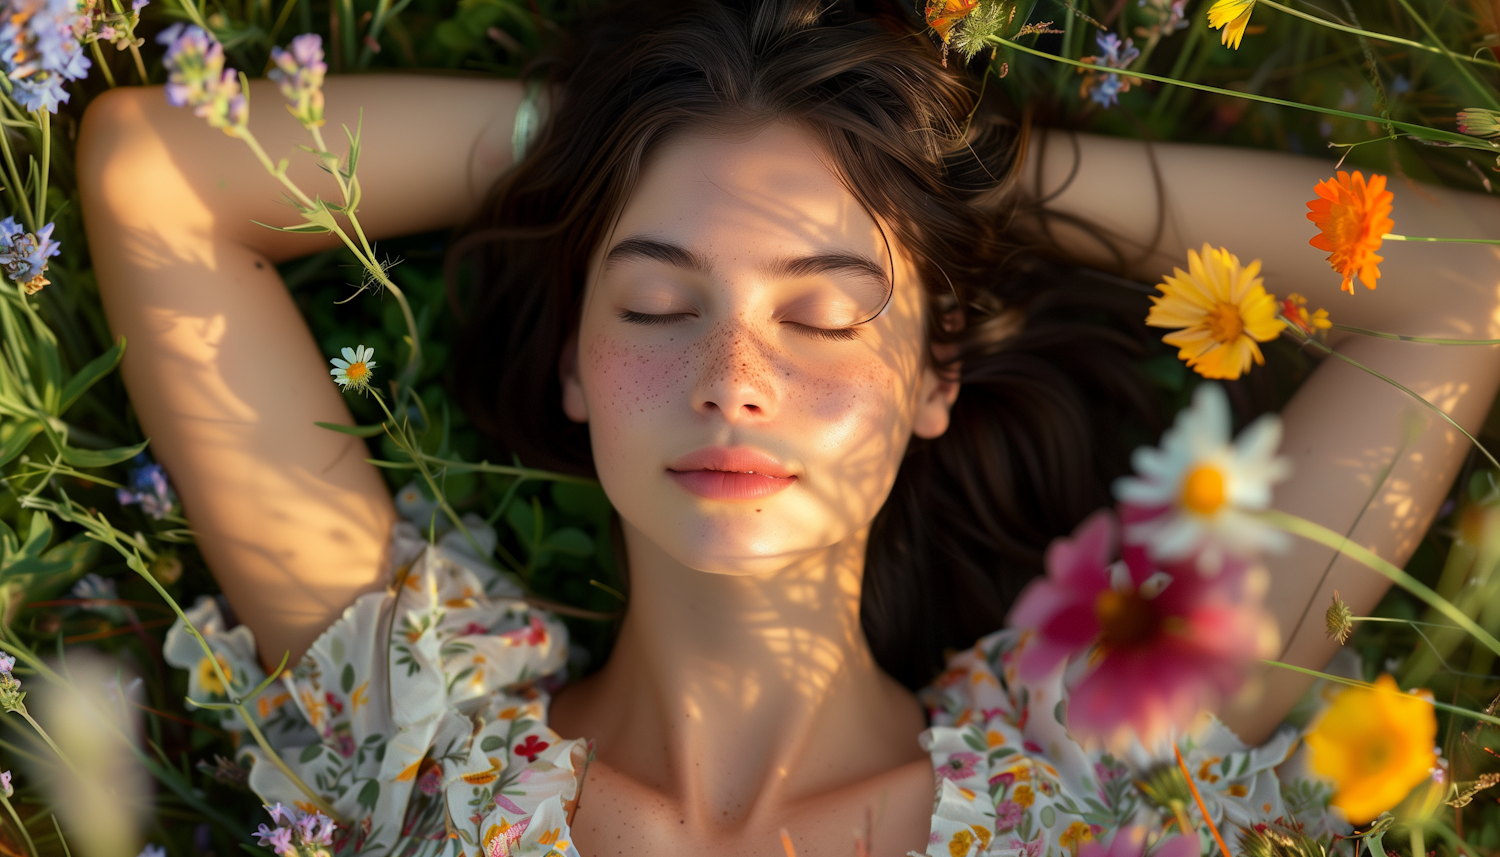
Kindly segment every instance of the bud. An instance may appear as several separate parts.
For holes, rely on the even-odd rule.
[[[1351,609],[1341,599],[1336,589],[1332,601],[1325,615],[1327,636],[1342,645],[1346,642],[1353,629],[1353,615]]]
[[[1482,108],[1467,108],[1460,112],[1457,117],[1458,132],[1467,135],[1481,137],[1492,137],[1500,135],[1500,112]]]
[[[163,585],[172,585],[180,579],[183,571],[183,563],[175,553],[161,552],[151,564],[149,570],[153,578]]]

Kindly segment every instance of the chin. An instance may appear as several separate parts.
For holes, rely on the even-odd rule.
[[[760,513],[750,506],[706,514],[703,509],[676,510],[677,514],[657,515],[657,519],[636,527],[640,534],[682,565],[701,572],[731,576],[760,576],[773,574],[800,560],[824,551],[847,536],[840,528],[817,525],[817,517],[805,514],[806,510],[778,509],[771,504],[760,504]],[[660,510],[672,509],[672,504],[661,504]]]

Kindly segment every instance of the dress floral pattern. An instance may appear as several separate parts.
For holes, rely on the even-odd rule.
[[[562,739],[547,726],[548,693],[563,682],[568,650],[567,629],[556,617],[527,605],[516,582],[488,567],[458,532],[429,545],[412,524],[398,523],[391,542],[392,583],[387,591],[361,596],[294,667],[286,670],[251,702],[250,714],[286,766],[344,819],[336,845],[363,853],[404,857],[579,857],[568,828],[593,749],[590,741]],[[1120,755],[1085,751],[1060,725],[1064,697],[1060,675],[1041,683],[1019,684],[1013,666],[1027,642],[1024,633],[1002,630],[950,659],[948,670],[921,695],[933,725],[916,739],[932,757],[936,787],[928,848],[930,857],[1076,857],[1080,847],[1130,823],[1161,829],[1172,817],[1151,802],[1136,783],[1161,767],[1141,747]],[[1287,725],[1262,747],[1248,748],[1216,720],[1180,746],[1210,815],[1226,837],[1261,824],[1293,825],[1329,844],[1349,830],[1327,804],[1331,790],[1308,775],[1297,730]],[[202,633],[233,687],[227,688],[181,621],[169,631],[165,659],[188,672],[191,698],[211,703],[247,693],[265,679],[249,629],[228,627],[215,600],[204,598],[186,615]],[[249,785],[264,801],[314,809],[306,795],[245,736],[239,761],[250,768]],[[481,548],[492,549],[496,535],[472,515],[465,522]],[[232,710],[220,711],[224,728],[242,734],[247,727]],[[1206,853],[1212,845],[1205,826],[1199,834]]]

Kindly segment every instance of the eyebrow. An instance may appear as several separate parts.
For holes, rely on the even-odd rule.
[[[774,260],[767,268],[767,274],[786,279],[824,274],[850,274],[872,281],[889,294],[892,287],[890,278],[882,267],[869,258],[857,254],[837,252]],[[707,259],[679,245],[651,238],[631,237],[621,241],[610,250],[605,259],[605,265],[635,259],[642,259],[660,262],[700,273],[709,273],[712,267]]]

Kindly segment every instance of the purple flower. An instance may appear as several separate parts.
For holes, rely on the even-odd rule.
[[[324,95],[321,90],[327,70],[320,34],[308,33],[293,38],[290,52],[277,47],[272,49],[271,58],[276,67],[267,74],[268,78],[278,83],[281,92],[288,102],[288,110],[303,126],[318,127],[323,124]]]
[[[997,813],[995,823],[996,832],[1005,832],[1015,828],[1020,824],[1024,814],[1024,808],[1014,801],[1006,800],[996,807]]]
[[[36,234],[29,233],[11,217],[6,217],[0,224],[0,267],[8,278],[22,286],[28,295],[36,293],[49,282],[44,275],[49,259],[60,254],[60,245],[51,239],[54,223],[48,223]]]
[[[16,663],[16,657],[0,650],[0,675],[10,675]]]
[[[146,6],[149,5],[150,0],[132,0],[131,7],[133,12],[138,12]],[[1180,2],[1185,2],[1185,0],[1180,0]]]
[[[14,791],[12,781],[12,775],[10,771],[0,772],[0,792],[3,792],[4,796],[8,798],[14,795]]]
[[[85,78],[91,64],[78,41],[75,25],[80,15],[74,0],[4,0],[0,29],[0,63],[13,83],[13,97],[25,110],[57,112],[58,105],[69,100],[69,94],[64,88],[67,81]]]
[[[243,95],[237,73],[234,69],[225,67],[222,44],[198,27],[178,22],[158,35],[158,42],[169,47],[162,62],[169,72],[166,93],[169,103],[175,106],[192,108],[195,115],[207,120],[211,127],[222,128],[231,136],[244,127],[248,119],[248,105]]]
[[[133,459],[134,465],[129,472],[128,488],[117,489],[117,501],[122,505],[140,504],[143,511],[154,519],[161,520],[171,513],[174,506],[173,491],[161,465],[151,462],[143,452]]]
[[[1129,37],[1122,42],[1114,33],[1096,33],[1096,42],[1103,54],[1099,56],[1086,57],[1082,60],[1098,68],[1125,69],[1141,54]],[[1086,76],[1079,95],[1086,96],[1103,107],[1110,107],[1117,103],[1119,92],[1128,91],[1131,83],[1112,72],[1105,73],[1080,69]]]
[[[307,838],[309,843],[329,846],[333,844],[334,835],[337,828],[335,821],[330,817],[318,813],[313,816],[319,821],[319,829],[316,836]]]
[[[292,838],[293,832],[291,828],[278,828],[261,844],[271,846],[275,854],[285,857],[294,853]]]
[[[284,806],[279,802],[274,805],[265,807],[272,819],[273,823],[279,826],[285,826],[283,822],[288,825],[294,823],[299,812],[295,809]]]
[[[966,779],[974,774],[975,766],[981,758],[978,754],[970,752],[950,753],[946,762],[936,768],[937,776],[957,782]]]

